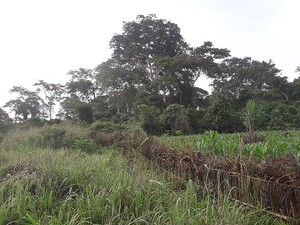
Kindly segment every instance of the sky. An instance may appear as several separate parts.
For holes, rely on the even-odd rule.
[[[299,76],[295,71],[296,67],[300,65],[300,31],[299,27],[300,17],[300,0],[294,0],[164,0],[154,0],[148,1],[136,0],[27,0],[0,0],[0,107],[13,98],[9,91],[13,86],[22,86],[34,90],[32,84],[40,80],[52,83],[66,83],[69,79],[67,71],[82,68],[93,68],[102,62],[110,58],[112,51],[109,47],[109,42],[113,35],[121,33],[123,21],[133,21],[137,15],[156,14],[158,18],[165,19],[177,24],[181,29],[181,33],[187,43],[194,47],[201,46],[204,41],[210,41],[217,47],[230,49],[232,57],[244,57],[248,56],[255,60],[266,61],[272,60],[282,72],[281,76],[287,76],[290,81]],[[197,84],[206,89],[209,81],[202,77]]]

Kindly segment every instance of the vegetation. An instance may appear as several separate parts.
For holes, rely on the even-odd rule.
[[[13,86],[10,92],[16,96],[3,106],[15,114],[13,119],[0,107],[0,206],[0,224],[205,224],[279,224],[300,218],[298,203],[300,146],[299,142],[300,108],[300,77],[289,83],[286,77],[280,77],[280,71],[271,60],[267,62],[254,60],[249,57],[239,58],[231,56],[229,49],[216,47],[208,41],[197,47],[189,46],[184,40],[177,25],[154,15],[139,15],[135,21],[125,22],[122,33],[113,35],[110,43],[113,53],[111,58],[92,69],[82,68],[69,71],[70,80],[65,84],[55,84],[40,80],[33,85],[38,88],[33,91],[21,86]],[[196,86],[200,77],[211,78],[212,94]]]
[[[81,68],[67,72],[70,79],[66,84],[55,84],[40,80],[33,85],[38,88],[33,91],[21,86],[15,86],[10,90],[16,97],[8,102],[3,106],[14,112],[14,122],[24,122],[30,119],[53,120],[55,111],[58,110],[56,116],[62,120],[67,119],[80,121],[84,123],[91,123],[97,120],[116,123],[125,122],[118,119],[125,118],[129,120],[139,122],[147,133],[157,135],[165,133],[178,134],[186,134],[203,132],[214,129],[220,133],[232,133],[249,129],[248,123],[244,124],[244,109],[248,100],[252,98],[257,108],[250,115],[256,130],[298,129],[300,122],[300,108],[299,99],[300,87],[299,78],[289,83],[286,77],[280,77],[280,71],[271,60],[267,62],[255,60],[249,57],[239,58],[231,56],[229,49],[216,47],[208,40],[200,46],[194,47],[188,45],[181,34],[178,25],[164,19],[160,19],[153,15],[138,15],[135,21],[124,22],[122,34],[115,34],[110,41],[110,46],[113,51],[111,58],[92,69]],[[197,86],[198,78],[210,78],[212,90],[211,94]]]
[[[198,193],[198,189],[192,181],[185,182],[160,171],[148,162],[141,158],[125,159],[120,150],[113,148],[101,148],[97,147],[91,151],[87,152],[79,150],[88,143],[84,140],[82,142],[74,141],[76,148],[62,149],[43,148],[18,141],[18,144],[5,140],[0,147],[0,158],[3,159],[0,168],[1,187],[0,192],[1,211],[0,224],[12,223],[21,224],[152,224],[250,224],[282,224],[269,214],[265,214],[261,208],[253,209],[239,203],[230,201],[226,196],[214,197],[205,192]],[[36,138],[36,134],[49,135],[44,132],[44,127],[24,133],[28,140],[31,137]],[[16,134],[11,133],[6,138],[10,139],[18,137],[21,131],[15,129]]]
[[[239,154],[241,146],[240,143],[241,133],[229,134],[220,134],[214,131],[210,131],[203,134],[184,136],[166,136],[166,135],[157,138],[160,142],[164,143],[178,150],[186,149],[186,148],[192,151],[200,151],[206,154],[214,154],[226,156],[236,156]],[[259,142],[250,144],[245,144],[243,147],[243,155],[253,156],[261,159],[272,158],[282,156],[294,155],[300,159],[300,148],[299,144],[300,140],[300,131],[289,131],[288,133],[280,131],[269,131],[267,132],[259,132],[258,135],[266,137],[264,141]]]

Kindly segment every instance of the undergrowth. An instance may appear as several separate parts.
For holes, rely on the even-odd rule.
[[[251,209],[246,206],[230,201],[225,197],[220,197],[216,199],[210,195],[203,195],[199,197],[198,191],[193,182],[183,183],[173,178],[160,173],[149,164],[141,159],[128,161],[124,159],[120,151],[113,149],[102,149],[102,154],[88,154],[78,150],[74,151],[45,149],[32,149],[25,147],[8,151],[1,149],[0,154],[1,165],[0,170],[0,224],[144,224],[280,224],[277,220],[257,209]]]

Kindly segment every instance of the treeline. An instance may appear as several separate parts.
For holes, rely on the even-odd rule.
[[[167,132],[174,134],[202,132],[206,130],[215,130],[219,132],[235,132],[244,130],[243,117],[243,110],[248,100],[253,99],[256,104],[254,116],[255,128],[260,130],[300,128],[300,77],[291,82],[285,77],[280,77],[280,71],[271,60],[267,62],[254,60],[249,57],[239,58],[231,56],[229,49],[216,47],[209,41],[198,47],[193,47],[186,43],[180,32],[180,28],[174,23],[163,19],[159,19],[154,15],[139,15],[135,21],[123,22],[123,33],[114,35],[109,43],[113,51],[111,58],[92,69],[86,69],[70,70],[67,75],[71,78],[66,84],[60,84],[50,83],[40,80],[34,84],[36,90],[32,91],[20,86],[15,86],[11,90],[17,97],[7,102],[4,107],[10,109],[14,114],[13,121],[17,122],[62,119],[77,120],[89,123],[95,121],[109,123],[120,123],[131,121],[138,121],[149,134],[161,134]],[[197,87],[197,83],[201,77],[211,78],[212,93]],[[1,124],[7,124],[9,120],[7,113],[1,108],[0,113]]]

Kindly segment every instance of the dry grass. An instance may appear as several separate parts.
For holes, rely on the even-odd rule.
[[[281,157],[261,162],[257,159],[247,157],[239,156],[228,158],[212,155],[205,155],[200,152],[194,152],[187,149],[180,151],[175,150],[152,139],[148,138],[143,140],[139,139],[142,144],[139,147],[139,153],[165,170],[183,179],[192,180],[200,187],[205,189],[216,197],[229,193],[230,198],[238,200],[248,204],[261,205],[270,211],[284,215],[294,219],[300,219],[300,203],[298,200],[300,197],[300,167],[295,157]],[[128,145],[125,150],[134,149],[135,145],[128,149]]]

